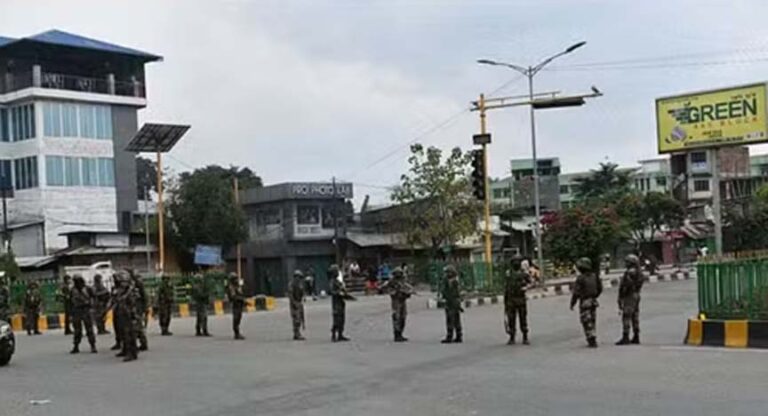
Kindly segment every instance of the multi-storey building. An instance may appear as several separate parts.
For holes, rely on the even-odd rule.
[[[42,225],[44,241],[36,245],[47,251],[67,246],[63,233],[74,231],[125,231],[130,225],[131,214],[137,210],[135,154],[123,150],[137,130],[137,111],[146,105],[144,64],[161,60],[160,56],[72,34],[54,30],[18,39],[0,38],[0,177],[4,186],[14,190],[8,202],[10,224],[33,222]],[[34,255],[39,253],[17,253],[21,255]]]

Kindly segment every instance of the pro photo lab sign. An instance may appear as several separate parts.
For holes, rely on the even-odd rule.
[[[766,83],[755,84],[656,99],[656,107],[658,151],[662,153],[688,151],[693,149],[752,144],[768,141],[768,121],[766,105]]]
[[[291,185],[290,190],[291,196],[295,198],[333,198],[334,196],[338,198],[349,199],[353,197],[352,188],[352,183],[337,183],[334,188],[334,183],[296,183]]]

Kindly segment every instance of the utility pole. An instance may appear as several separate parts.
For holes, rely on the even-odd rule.
[[[151,274],[152,270],[151,261],[150,240],[149,221],[149,214],[148,205],[149,201],[148,194],[148,188],[145,184],[144,189],[144,225],[145,237],[146,259],[146,263],[147,275]]]
[[[543,252],[541,222],[540,191],[539,184],[539,175],[536,140],[535,117],[535,109],[533,105],[529,105],[530,113],[531,137],[533,170],[534,190],[534,200],[535,222],[534,231],[536,235],[537,262],[542,277],[544,276],[545,266],[544,268]],[[534,99],[533,78],[535,74],[533,68],[529,66],[527,72],[529,88],[529,99],[532,103]]]
[[[333,240],[335,248],[335,263],[340,266],[341,262],[341,255],[339,243],[338,221],[337,202],[337,196],[335,175],[332,179],[333,194],[332,198],[332,211],[334,226],[334,236]]]
[[[241,259],[242,255],[241,244],[239,241],[236,247],[236,260],[237,262],[236,271],[238,279],[242,279],[242,268]],[[237,176],[234,176],[233,180],[234,200],[237,207],[239,207],[239,184]]]
[[[712,150],[712,193],[713,202],[712,206],[715,238],[715,254],[719,257],[723,255],[722,234],[722,217],[721,206],[720,183],[719,150],[717,147]]]
[[[492,277],[492,245],[490,223],[490,194],[488,172],[488,161],[487,140],[482,143],[483,160],[484,192],[484,258],[487,264],[488,277],[487,281],[490,285]],[[480,119],[480,135],[487,135],[485,95],[480,93],[478,104],[478,108]]]
[[[158,241],[159,259],[157,268],[161,276],[164,271],[165,252],[164,239],[164,214],[163,191],[162,151],[157,151],[157,178],[158,200],[157,208],[158,224]]]

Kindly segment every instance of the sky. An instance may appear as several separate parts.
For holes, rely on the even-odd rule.
[[[580,40],[587,45],[557,60],[535,77],[535,90],[582,94],[595,85],[606,94],[581,107],[541,111],[536,114],[538,157],[559,157],[565,173],[589,170],[606,161],[632,166],[639,160],[656,157],[654,98],[681,93],[768,80],[768,27],[764,24],[768,3],[763,0],[593,0],[177,0],[88,1],[80,0],[0,0],[0,36],[22,37],[54,28],[162,55],[165,60],[147,65],[148,107],[140,112],[140,121],[189,124],[193,127],[166,159],[175,173],[208,164],[248,166],[268,184],[290,181],[329,181],[334,177],[354,184],[357,203],[367,194],[375,204],[388,201],[388,190],[406,170],[409,145],[413,141],[447,150],[458,145],[467,151],[480,126],[477,114],[466,110],[481,92],[495,97],[527,94],[527,80],[508,69],[478,65],[476,59],[486,58],[524,65],[534,64]],[[502,177],[509,173],[509,160],[531,156],[530,126],[527,107],[516,107],[488,112],[488,129],[494,137],[488,151],[491,177]],[[765,145],[751,147],[752,154],[768,152]]]

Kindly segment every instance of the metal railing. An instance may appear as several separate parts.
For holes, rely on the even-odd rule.
[[[50,72],[41,72],[39,81],[36,80],[32,72],[26,72],[9,75],[7,73],[5,78],[0,78],[0,93],[6,93],[37,86],[48,89],[66,90],[92,93],[145,98],[145,87],[142,82],[134,81],[111,81],[106,78],[101,78],[87,77],[65,74]],[[35,84],[39,82],[39,86]]]
[[[726,259],[720,261],[700,262],[697,266],[698,298],[700,312],[708,319],[741,319],[768,320],[768,257],[752,258]]]

